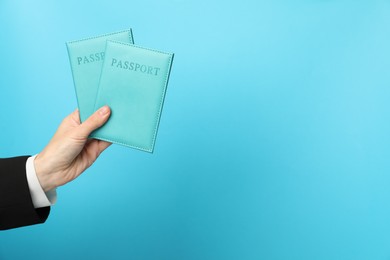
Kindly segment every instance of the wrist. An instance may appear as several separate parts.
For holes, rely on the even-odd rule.
[[[52,178],[51,174],[51,170],[44,155],[40,153],[35,157],[34,162],[34,166],[37,177],[40,184],[43,190],[46,192],[55,188],[57,188],[56,187]]]

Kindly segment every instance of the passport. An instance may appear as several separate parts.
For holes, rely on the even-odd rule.
[[[106,40],[113,40],[128,43],[133,43],[132,29],[127,30],[121,31],[97,36],[69,42],[66,43],[70,62],[79,111],[81,122],[85,121],[94,111],[94,107],[103,62],[105,54]]]
[[[105,54],[94,110],[96,110],[107,104],[111,109],[111,116],[107,123],[92,133],[91,137],[149,152],[153,152],[170,73],[173,60],[173,54],[115,41],[108,40],[106,45]]]

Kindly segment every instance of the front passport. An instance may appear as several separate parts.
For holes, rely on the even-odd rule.
[[[82,122],[86,120],[94,111],[94,107],[100,76],[102,66],[105,54],[106,40],[113,40],[128,43],[133,43],[133,38],[131,29],[122,31],[84,39],[66,43],[68,51],[75,88],[80,116]]]
[[[111,110],[111,116],[108,122],[102,127],[92,133],[91,137],[127,146],[149,152],[153,152],[158,127],[173,59],[173,54],[153,50],[119,42],[107,41],[105,53],[105,57],[102,69],[98,92],[96,99],[95,110],[104,105],[110,106]]]

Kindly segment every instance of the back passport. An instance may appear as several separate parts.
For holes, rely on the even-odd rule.
[[[133,37],[131,29],[122,31],[98,36],[70,42],[66,43],[68,51],[71,67],[74,82],[81,122],[85,121],[93,112],[100,78],[102,66],[105,54],[106,41],[109,40],[117,41],[125,43],[133,44]]]

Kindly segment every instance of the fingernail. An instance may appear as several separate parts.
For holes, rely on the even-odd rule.
[[[108,106],[104,106],[100,108],[99,111],[98,111],[101,116],[103,116],[109,113],[109,107]]]

